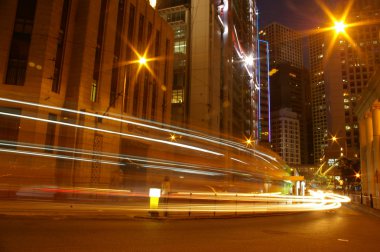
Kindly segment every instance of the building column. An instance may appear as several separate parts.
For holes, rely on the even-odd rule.
[[[366,123],[366,118],[364,117],[359,120],[359,131],[360,151],[360,163],[361,179],[361,183],[362,191],[363,193],[368,191],[367,177],[367,173],[366,154],[366,150],[367,146],[366,139],[366,126],[365,121]]]
[[[380,104],[377,104],[373,106],[372,114],[373,132],[373,162],[374,174],[375,190],[376,200],[377,198],[376,203],[379,203],[379,188],[380,166]],[[377,208],[380,208],[379,204],[376,204]]]
[[[372,146],[373,138],[373,130],[372,115],[371,113],[367,113],[365,117],[366,125],[366,159],[367,169],[368,189],[368,195],[372,194],[374,196],[375,189],[375,185],[374,183],[375,181],[374,176],[375,174],[373,164],[373,150]]]

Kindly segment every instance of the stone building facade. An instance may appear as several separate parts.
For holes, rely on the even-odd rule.
[[[145,134],[136,127],[107,117],[132,120],[139,118],[157,122],[170,123],[173,58],[173,33],[171,28],[149,4],[149,1],[133,0],[22,0],[14,1],[0,1],[0,92],[1,156],[5,161],[1,166],[5,174],[11,174],[5,178],[4,182],[54,184],[65,186],[102,186],[107,187],[112,183],[112,174],[120,172],[117,162],[106,161],[97,153],[132,154],[147,152],[150,145],[129,137],[133,134]],[[33,154],[29,153],[33,147]]]

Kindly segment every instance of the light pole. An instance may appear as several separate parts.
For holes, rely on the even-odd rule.
[[[356,183],[358,179],[360,179],[359,183],[358,181],[360,188],[360,203],[363,204],[363,200],[362,189],[361,181],[361,176],[359,172],[357,173],[355,173],[355,181]]]

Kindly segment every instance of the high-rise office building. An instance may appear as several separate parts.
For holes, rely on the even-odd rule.
[[[298,114],[294,112],[288,108],[282,108],[272,113],[272,134],[273,138],[272,142],[273,150],[281,156],[284,161],[288,164],[293,165],[299,165],[301,162],[300,135],[300,126],[299,121]]]
[[[204,1],[198,0],[184,0],[180,1],[166,0],[157,1],[157,7],[162,17],[172,25],[175,38],[175,68],[172,104],[172,118],[187,127],[210,131],[216,134],[223,134],[240,138],[251,136],[257,138],[257,115],[257,99],[259,91],[255,57],[257,53],[257,13],[255,1],[244,0],[239,2],[227,0]]]
[[[358,1],[354,1],[354,6],[349,13],[346,22],[353,25],[346,28],[346,34],[350,39],[340,33],[334,42],[334,31],[315,34],[309,37],[310,51],[311,79],[314,143],[314,151],[315,163],[326,155],[332,159],[342,156],[354,158],[359,156],[359,132],[357,119],[353,112],[353,109],[374,72],[376,67],[380,65],[380,41],[379,36],[380,28],[377,22],[380,12],[379,1]]]
[[[270,63],[269,42],[259,39],[259,52],[258,56],[259,62],[259,76],[258,74],[260,89],[258,103],[260,104],[260,108],[258,116],[258,139],[261,145],[265,146],[270,147],[271,137],[271,107],[270,84],[270,78],[269,73],[270,67]]]
[[[262,29],[261,36],[264,39],[269,42],[270,50],[270,64],[282,63],[286,62],[298,68],[303,69],[303,58],[302,43],[301,34],[294,30],[281,24],[275,22],[266,26]]]
[[[292,29],[277,23],[272,23],[264,27],[260,34],[261,38],[269,42],[270,62],[270,101],[271,113],[285,108],[290,109],[297,114],[300,127],[299,133],[300,145],[296,145],[301,151],[300,163],[305,164],[312,162],[309,144],[313,141],[308,133],[308,125],[307,116],[309,113],[307,104],[309,103],[307,92],[309,84],[308,73],[303,67],[303,55],[301,34]],[[282,139],[274,139],[274,135],[271,140],[277,142]],[[287,137],[276,134],[277,137],[282,138]],[[287,148],[285,145],[283,148]]]
[[[308,127],[309,125],[307,120],[308,116],[307,112],[309,108],[306,93],[307,93],[308,75],[307,71],[293,66],[288,63],[280,63],[272,65],[272,71],[276,73],[271,76],[271,110],[274,112],[286,108],[297,114],[297,120],[299,120],[299,127],[300,125],[299,133],[300,145],[295,146],[301,153],[301,157],[298,164],[304,164],[311,163],[310,156],[311,148],[308,146],[311,140],[308,133]],[[278,135],[276,136],[285,138],[287,137]],[[282,147],[286,149],[286,146]]]
[[[180,126],[184,126],[188,123],[190,96],[190,68],[191,64],[190,57],[191,31],[190,0],[186,0],[182,1],[159,1],[157,7],[159,12],[163,19],[167,21],[172,27],[174,34],[174,70],[172,96],[171,104],[172,118],[172,123]]]

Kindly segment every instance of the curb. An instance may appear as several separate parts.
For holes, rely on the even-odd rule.
[[[349,203],[351,204],[346,204],[344,205],[353,210],[360,211],[360,212],[370,214],[379,218],[380,218],[380,210],[378,209],[371,208],[366,206],[355,203]]]
[[[137,219],[135,215],[117,214],[100,214],[96,213],[80,212],[65,213],[59,212],[17,212],[0,212],[0,219],[11,218],[31,218],[36,219],[47,218],[58,219],[56,220],[63,219],[83,219],[104,220],[132,220]]]
[[[166,216],[152,216],[135,213],[109,213],[89,211],[79,211],[63,212],[59,211],[39,210],[27,211],[29,210],[19,211],[21,210],[14,211],[8,210],[10,211],[0,211],[0,219],[7,218],[33,218],[37,219],[41,218],[64,219],[83,219],[106,220],[148,220],[164,222],[167,221],[199,220],[226,219],[247,218],[266,217],[281,216],[300,213],[304,213],[302,212],[276,213],[260,213],[252,214],[230,215],[221,215],[213,216],[209,215],[205,216]]]

